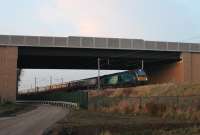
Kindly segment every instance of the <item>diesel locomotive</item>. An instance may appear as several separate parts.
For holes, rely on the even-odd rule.
[[[100,87],[101,89],[108,88],[127,87],[135,86],[145,84],[149,83],[148,82],[148,78],[144,70],[142,69],[137,69],[135,70],[131,70],[118,73],[111,74],[107,75],[100,76],[99,81],[100,79]],[[62,91],[68,91],[87,90],[93,90],[98,88],[98,77],[92,77],[94,78],[89,78],[80,80],[67,82],[59,84],[55,84],[43,87],[39,87],[37,88],[37,92],[42,92],[49,91],[47,92]],[[36,90],[34,89],[31,91],[33,92]]]
[[[134,86],[138,85],[145,84],[148,82],[148,78],[144,70],[142,69],[138,69],[134,70],[126,71],[123,72],[106,75],[100,76],[100,84],[101,88],[116,87],[125,87]],[[98,86],[98,77],[93,77],[95,78],[91,78],[75,81],[69,82],[67,88],[71,90],[75,89],[80,90],[96,89]]]

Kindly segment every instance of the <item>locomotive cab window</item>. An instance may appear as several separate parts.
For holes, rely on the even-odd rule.
[[[139,76],[146,76],[146,72],[145,74],[144,70],[140,69],[136,71],[136,74]]]

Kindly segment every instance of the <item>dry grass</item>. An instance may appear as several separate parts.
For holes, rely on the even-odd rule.
[[[160,117],[164,119],[172,119],[176,120],[185,121],[199,122],[200,120],[200,109],[198,105],[196,106],[189,106],[185,108],[185,107],[183,108],[176,105],[167,105],[163,103],[159,103],[151,101],[146,103],[141,106],[140,104],[136,104],[128,101],[129,100],[124,99],[114,104],[113,104],[109,106],[101,106],[90,108],[89,109],[90,111],[97,112],[116,113],[122,114],[141,115],[146,115],[156,117]]]
[[[195,122],[199,122],[200,120],[200,110],[196,110],[188,108],[187,110],[179,109],[173,110],[175,109],[169,108],[171,109],[167,109],[162,115],[162,117],[166,119],[166,118],[169,119],[176,119],[184,121],[187,120]]]
[[[200,121],[200,103],[199,101],[194,104],[194,102],[190,104],[189,100],[181,100],[181,104],[187,104],[186,107],[178,106],[175,104],[170,104],[172,105],[166,104],[172,99],[165,99],[167,100],[163,103],[156,102],[156,100],[149,100],[141,105],[137,102],[132,102],[125,97],[136,97],[165,96],[187,96],[200,95],[200,84],[178,84],[169,83],[165,84],[150,85],[135,87],[127,88],[107,89],[103,91],[91,91],[89,94],[89,98],[101,97],[100,99],[102,100],[102,97],[113,98],[119,98],[120,100],[115,101],[111,100],[112,101],[106,100],[106,105],[101,105],[91,108],[90,109],[94,111],[109,112],[115,113],[132,114],[145,114],[153,116],[158,116],[164,118],[170,119],[187,120],[196,121]],[[110,105],[108,105],[110,101],[111,102]]]
[[[167,107],[165,104],[160,104],[152,102],[150,102],[146,104],[145,105],[142,109],[143,109],[145,113],[150,114],[152,116],[161,116],[165,111],[166,113]]]
[[[196,123],[190,122],[185,122],[179,123],[182,121],[169,120],[165,120],[162,118],[148,116],[144,115],[140,115],[136,116],[123,114],[113,113],[108,113],[94,112],[83,110],[79,110],[81,111],[74,111],[67,115],[66,118],[59,122],[55,125],[51,129],[46,135],[69,135],[67,134],[76,135],[111,135],[197,135],[200,133],[200,129],[199,124],[197,126]]]
[[[154,131],[153,134],[156,135],[199,135],[200,133],[200,127],[196,126],[193,127],[185,128],[183,128],[170,130],[166,131],[167,130],[161,130],[163,129],[156,131]]]
[[[196,95],[200,95],[200,84],[183,84],[165,83],[167,84],[162,84],[148,85],[135,87],[125,88],[119,88],[111,89],[111,88],[100,91],[90,91],[89,93],[89,97],[103,96],[112,97],[121,97],[126,96],[130,97],[145,96],[187,96]]]
[[[123,100],[118,103],[118,104],[107,107],[105,107],[99,108],[95,110],[94,108],[93,111],[108,112],[113,113],[117,113],[128,114],[133,113],[135,114],[139,112],[140,111],[139,106],[140,105],[134,105],[129,103],[128,101]],[[91,108],[90,110],[92,110]]]

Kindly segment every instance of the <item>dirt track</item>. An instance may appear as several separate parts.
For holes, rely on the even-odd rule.
[[[44,131],[46,129],[59,120],[65,117],[65,116],[69,111],[61,108],[48,105],[41,105],[36,109],[26,113],[19,115],[15,117],[4,118],[0,118],[0,135],[41,135]]]

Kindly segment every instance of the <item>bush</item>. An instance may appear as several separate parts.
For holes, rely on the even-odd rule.
[[[150,103],[146,103],[144,107],[144,111],[145,113],[149,113],[150,115],[155,116],[162,115],[165,111],[166,113],[167,107],[167,106],[163,104],[153,103],[155,102],[148,102]]]
[[[128,102],[126,101],[120,101],[118,105],[119,109],[121,113],[126,113],[130,112],[130,107]]]

